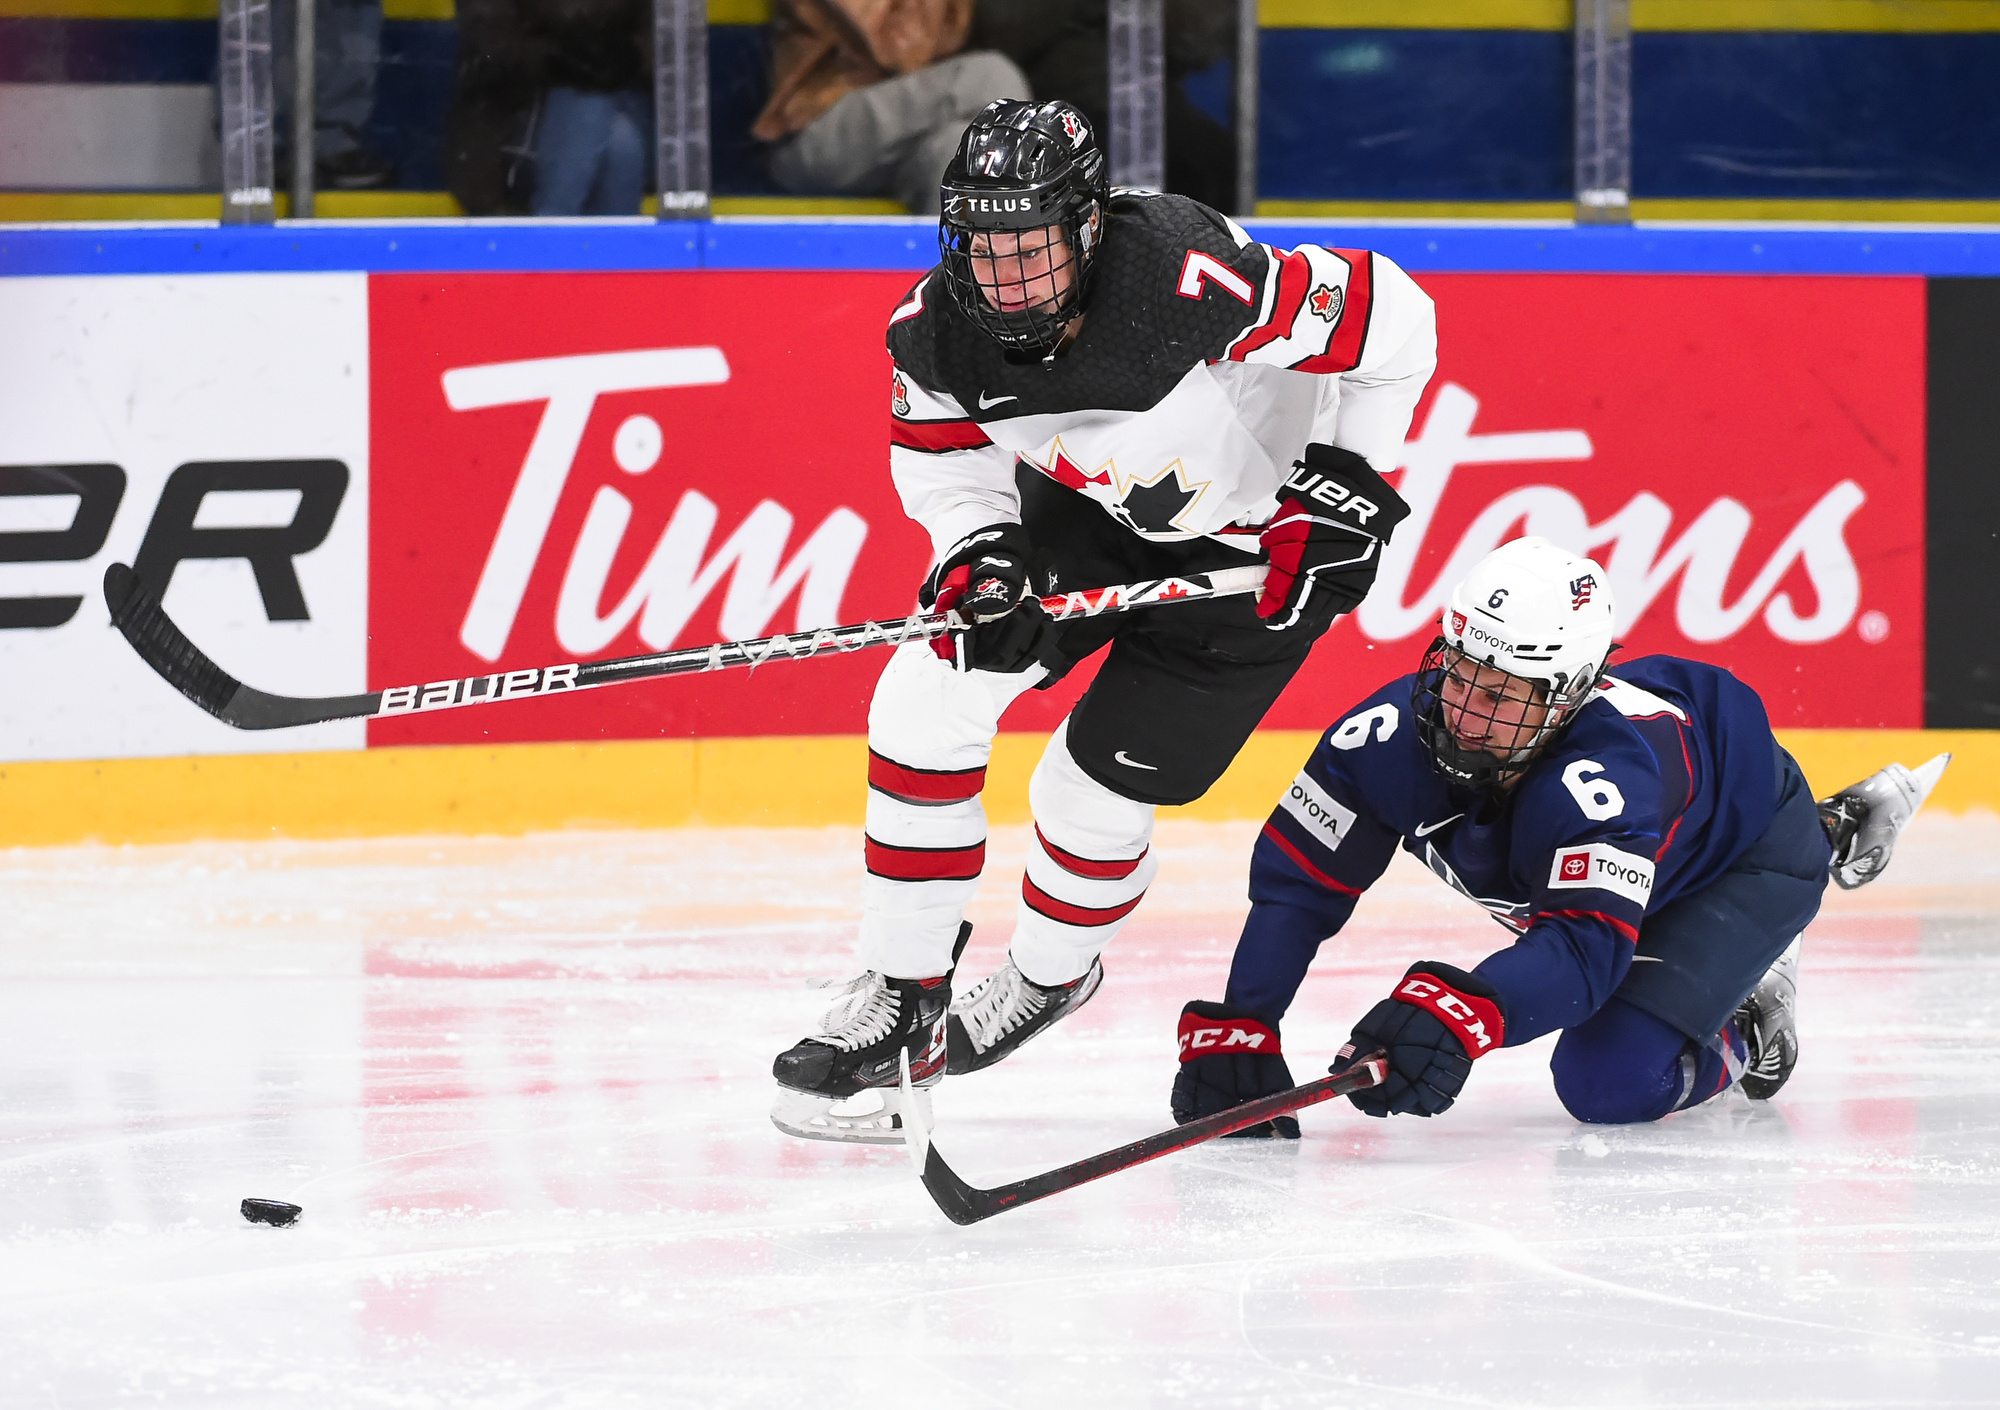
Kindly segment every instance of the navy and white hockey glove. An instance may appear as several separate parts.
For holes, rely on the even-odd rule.
[[[1478,976],[1439,962],[1419,962],[1411,967],[1390,998],[1378,1003],[1353,1029],[1330,1071],[1339,1075],[1359,1057],[1383,1050],[1388,1058],[1388,1077],[1382,1085],[1349,1094],[1349,1099],[1362,1113],[1383,1118],[1393,1113],[1433,1116],[1449,1108],[1461,1091],[1475,1059],[1502,1046],[1506,1024],[1496,989]]]
[[[1277,1023],[1227,1004],[1193,1000],[1184,1007],[1179,1022],[1180,1067],[1173,1086],[1170,1106],[1177,1124],[1184,1124],[1295,1086],[1281,1049]],[[1296,1117],[1288,1114],[1233,1133],[1229,1137],[1272,1137],[1297,1140],[1301,1133]]]
[[[926,610],[956,612],[967,628],[933,639],[932,650],[961,669],[1017,674],[1040,662],[1054,635],[1054,627],[1031,588],[1031,548],[1025,528],[1019,523],[998,523],[971,534],[952,549],[931,572],[918,597]]]
[[[1374,583],[1386,541],[1411,510],[1399,495],[1359,454],[1334,445],[1310,443],[1280,492],[1278,512],[1261,533],[1261,543],[1271,566],[1256,610],[1271,629],[1285,629],[1302,621],[1322,625],[1358,606]]]

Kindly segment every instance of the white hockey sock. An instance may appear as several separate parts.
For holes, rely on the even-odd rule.
[[[1026,978],[1045,986],[1067,983],[1082,976],[1139,903],[1158,867],[1150,848],[1155,808],[1115,794],[1082,772],[1067,748],[1067,722],[1051,739],[1030,783],[1030,801],[1036,824],[1035,844],[1030,850],[1010,956]]]

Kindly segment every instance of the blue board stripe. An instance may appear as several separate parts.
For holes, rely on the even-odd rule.
[[[724,220],[704,225],[634,221],[445,221],[416,224],[346,222],[265,228],[200,225],[128,227],[0,227],[0,275],[142,274],[322,270],[396,272],[693,269],[841,269],[920,270],[935,262],[933,228],[921,220]],[[1382,225],[1267,220],[1247,222],[1259,238],[1284,247],[1307,241],[1375,248],[1413,271],[1516,272],[1643,272],[2000,275],[2000,229],[1868,227],[1774,228],[1768,226],[1595,228],[1558,225]]]

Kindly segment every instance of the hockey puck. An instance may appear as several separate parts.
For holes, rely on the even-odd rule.
[[[256,1198],[244,1198],[240,1207],[242,1215],[248,1222],[265,1224],[275,1227],[286,1227],[295,1223],[303,1212],[301,1206],[277,1200]]]

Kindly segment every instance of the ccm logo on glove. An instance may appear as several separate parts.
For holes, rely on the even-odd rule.
[[[1278,1035],[1264,1024],[1252,1019],[1238,1019],[1219,1025],[1202,1022],[1198,1016],[1183,1012],[1179,1032],[1180,1061],[1185,1062],[1208,1053],[1249,1052],[1276,1054],[1281,1051]]]
[[[1458,992],[1435,978],[1422,974],[1407,976],[1392,996],[1397,1000],[1426,1010],[1446,1024],[1464,1045],[1468,1056],[1475,1059],[1503,1042],[1504,1024],[1499,1007],[1490,1000]]]

